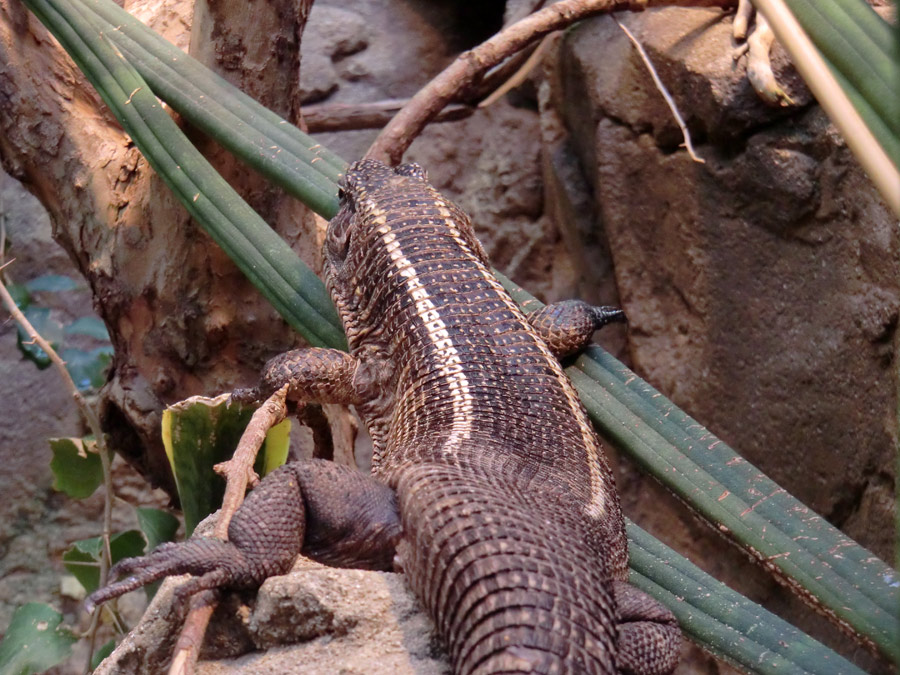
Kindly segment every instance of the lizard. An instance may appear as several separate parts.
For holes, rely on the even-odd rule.
[[[262,399],[287,382],[291,401],[352,404],[368,428],[374,445],[371,475],[318,459],[290,462],[267,475],[249,494],[229,525],[227,541],[205,537],[161,545],[147,556],[120,561],[109,578],[125,577],[89,595],[88,608],[162,577],[188,572],[194,575],[177,593],[182,599],[202,589],[256,587],[269,576],[287,573],[298,553],[333,566],[402,571],[431,616],[458,675],[506,673],[630,673],[648,675],[671,672],[677,666],[681,638],[676,619],[668,609],[627,582],[627,540],[610,464],[559,359],[584,347],[601,325],[625,319],[622,310],[572,300],[551,304],[526,316],[495,278],[468,216],[429,183],[424,169],[413,163],[393,168],[365,158],[350,167],[341,181],[341,207],[327,227],[324,248],[326,285],[342,319],[350,352],[321,348],[296,349],[271,359],[255,389],[235,392],[234,397]]]

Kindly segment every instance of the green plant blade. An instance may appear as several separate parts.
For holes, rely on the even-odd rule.
[[[102,462],[94,441],[80,438],[49,438],[49,442],[53,455],[50,465],[54,478],[53,488],[75,499],[83,499],[91,496],[103,482]]]
[[[66,568],[81,584],[88,594],[99,588],[100,573],[99,569],[102,545],[103,545],[101,536],[74,542],[63,555],[63,561]],[[136,557],[146,552],[147,541],[143,533],[138,530],[130,530],[110,535],[110,543],[111,565],[125,558]]]
[[[244,159],[270,164],[273,169],[273,178],[320,214],[337,209],[337,194],[334,186],[347,166],[345,161],[226,81],[154,32],[110,0],[83,0],[82,5],[113,28],[105,33],[125,54],[158,95],[187,119],[213,137],[225,147]],[[318,196],[302,191],[307,180],[324,194]]]
[[[889,25],[868,7],[866,11],[848,11],[848,2],[843,5],[833,2],[811,2],[807,0],[786,0],[787,4],[811,39],[835,71],[847,78],[895,135],[900,135],[900,96],[897,89],[900,78],[900,64],[897,60],[898,48],[896,43],[885,45],[881,42],[884,31],[877,22],[889,30]],[[861,19],[863,15],[874,16],[876,20],[867,22]],[[860,5],[867,5],[863,0],[857,0]]]
[[[190,536],[198,523],[221,506],[225,485],[225,479],[213,470],[214,465],[231,458],[253,413],[255,408],[229,402],[229,395],[223,395],[215,398],[193,397],[168,407],[163,413],[162,428],[162,439],[174,475],[185,522],[186,536]],[[255,462],[254,470],[261,476],[285,462],[288,447],[290,420],[285,420],[269,430]]]
[[[672,609],[686,635],[711,653],[748,672],[778,674],[789,673],[863,673],[858,668],[794,627],[721,583],[629,521],[627,525],[630,554],[631,582]]]
[[[147,541],[146,552],[150,552],[162,543],[174,540],[179,524],[179,520],[169,513],[158,509],[143,507],[139,507],[135,509],[139,527]]]
[[[890,26],[863,0],[846,0],[825,3],[806,0],[784,0],[823,57],[833,74],[866,125],[896,167],[900,168],[900,70],[900,41],[885,39],[891,34]]]
[[[72,3],[28,0],[27,5],[56,36],[97,89],[156,171],[166,182],[193,216],[290,323],[313,345],[338,347],[346,344],[334,308],[316,276],[214,170],[164,111],[146,83]]]

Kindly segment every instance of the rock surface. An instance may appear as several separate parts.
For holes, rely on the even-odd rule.
[[[198,675],[285,673],[343,673],[347,675],[441,675],[451,672],[430,623],[400,574],[334,569],[300,558],[290,574],[268,579],[256,593],[229,594],[213,616],[197,670]],[[175,577],[164,582],[140,623],[95,672],[99,675],[166,672],[177,635],[184,618],[183,607],[173,603],[173,591],[187,577]],[[197,528],[200,533],[211,529],[210,518]]]

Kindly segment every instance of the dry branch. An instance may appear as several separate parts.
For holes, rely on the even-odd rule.
[[[368,151],[367,156],[396,165],[417,134],[451,101],[465,98],[466,92],[478,83],[485,73],[506,58],[546,35],[590,16],[621,10],[638,11],[657,6],[729,7],[737,5],[735,0],[562,0],[511,25],[477,47],[462,54],[449,66],[418,92],[381,133]]]
[[[286,397],[288,389],[287,384],[270,396],[252,416],[231,459],[216,465],[213,469],[227,480],[221,509],[212,536],[227,541],[228,527],[235,513],[243,501],[247,487],[252,487],[259,479],[253,468],[258,452],[264,441],[269,430],[284,419],[286,412]],[[216,594],[212,591],[204,591],[191,597],[190,609],[184,623],[175,648],[169,675],[180,675],[192,673],[197,662],[206,629],[216,605]]]
[[[387,125],[394,116],[408,103],[410,99],[393,99],[373,103],[351,104],[318,104],[304,107],[302,111],[304,122],[310,134],[314,133],[366,129],[380,129]],[[451,104],[437,114],[432,122],[444,122],[460,120],[470,116],[475,109],[465,104]]]

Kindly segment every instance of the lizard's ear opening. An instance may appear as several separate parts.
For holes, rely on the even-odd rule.
[[[398,175],[412,178],[424,183],[427,183],[427,172],[418,163],[408,163],[397,166],[394,172]]]
[[[325,243],[326,256],[330,259],[336,261],[345,259],[349,248],[351,225],[353,221],[353,210],[352,205],[345,200],[340,209],[336,215],[329,223],[326,234]]]

